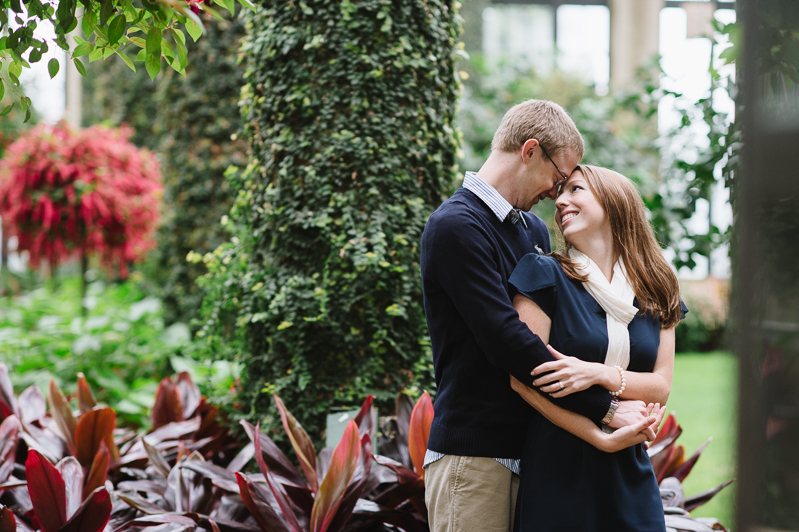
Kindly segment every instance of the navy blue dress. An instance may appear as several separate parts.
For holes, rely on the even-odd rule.
[[[615,453],[605,453],[553,424],[536,412],[528,428],[521,463],[521,469],[514,530],[518,532],[665,532],[665,522],[659,490],[650,460],[642,443]],[[528,254],[520,261],[509,280],[516,290],[535,302],[552,320],[549,343],[560,352],[592,362],[604,363],[608,342],[605,312],[580,283],[567,277],[556,260],[550,257]],[[649,315],[636,315],[628,327],[630,338],[630,356],[629,371],[652,372],[656,361],[660,334],[659,320]]]

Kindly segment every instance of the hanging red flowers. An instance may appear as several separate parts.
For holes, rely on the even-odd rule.
[[[159,207],[162,190],[161,174],[157,160],[148,150],[138,148],[129,141],[132,130],[126,127],[113,129],[99,126],[74,131],[65,121],[55,126],[41,125],[28,131],[7,148],[5,156],[0,163],[0,216],[7,231],[19,239],[18,250],[29,252],[29,264],[36,269],[44,259],[52,267],[76,254],[97,255],[107,268],[117,264],[121,276],[127,275],[126,263],[141,260],[155,244],[153,236],[159,220]]]

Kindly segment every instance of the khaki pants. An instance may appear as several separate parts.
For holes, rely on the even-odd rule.
[[[425,473],[425,495],[431,532],[508,532],[512,530],[516,499],[519,483],[519,477],[492,458],[446,455],[441,459],[429,465]]]

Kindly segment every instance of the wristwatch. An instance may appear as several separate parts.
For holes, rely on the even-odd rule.
[[[610,407],[607,413],[601,422],[601,425],[606,426],[611,422],[620,403],[618,399],[614,397],[611,401]]]

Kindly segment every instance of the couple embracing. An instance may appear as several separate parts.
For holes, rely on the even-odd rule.
[[[680,300],[677,279],[662,254],[649,225],[642,200],[630,179],[608,169],[578,165],[583,155],[583,140],[572,120],[558,104],[531,99],[508,110],[494,136],[491,155],[478,173],[467,172],[462,187],[430,217],[422,239],[422,280],[438,390],[425,463],[426,495],[431,531],[665,532],[659,489],[643,442],[654,439],[670,391],[674,356],[674,328],[686,311]],[[565,241],[565,248],[551,255],[547,227],[528,210],[540,200],[555,199],[556,220]]]

